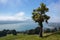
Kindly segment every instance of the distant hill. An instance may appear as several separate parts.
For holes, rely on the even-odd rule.
[[[9,24],[20,23],[32,22],[35,22],[31,20],[25,20],[23,21],[0,21],[0,24]]]

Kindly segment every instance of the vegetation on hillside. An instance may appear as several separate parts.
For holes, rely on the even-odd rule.
[[[56,32],[58,33],[51,34],[47,33],[48,34],[43,34],[43,36],[45,37],[41,38],[37,35],[31,35],[23,34],[19,34],[15,36],[11,34],[4,37],[0,37],[0,40],[60,40],[60,32]]]

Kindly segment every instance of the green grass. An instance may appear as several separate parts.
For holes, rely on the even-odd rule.
[[[26,35],[22,34],[18,34],[17,36],[11,35],[13,34],[9,35],[8,35],[4,37],[0,37],[0,40],[60,40],[60,33],[59,32],[54,34],[51,34],[47,33],[49,34],[44,34],[44,36],[45,37],[41,38],[37,35],[30,35],[24,34]]]

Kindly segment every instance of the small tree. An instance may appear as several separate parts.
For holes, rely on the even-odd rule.
[[[51,29],[47,28],[45,31],[45,33],[50,33],[51,31]]]
[[[48,19],[51,18],[44,13],[48,12],[48,9],[44,3],[41,3],[41,6],[36,9],[34,9],[32,15],[33,15],[32,18],[36,23],[37,21],[40,27],[40,34],[39,32],[40,36],[41,37],[42,37],[43,25],[44,20],[47,24],[48,23]]]
[[[17,34],[16,30],[12,30],[12,34],[14,35],[18,35]]]
[[[59,26],[59,30],[60,32],[60,28]]]
[[[35,30],[35,34],[39,34],[40,30],[40,27],[36,27]]]

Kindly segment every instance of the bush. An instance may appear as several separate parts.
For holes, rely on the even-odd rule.
[[[47,33],[51,32],[51,31],[48,27],[45,31],[45,33]]]
[[[18,35],[17,34],[16,30],[12,30],[12,34],[14,35]]]

